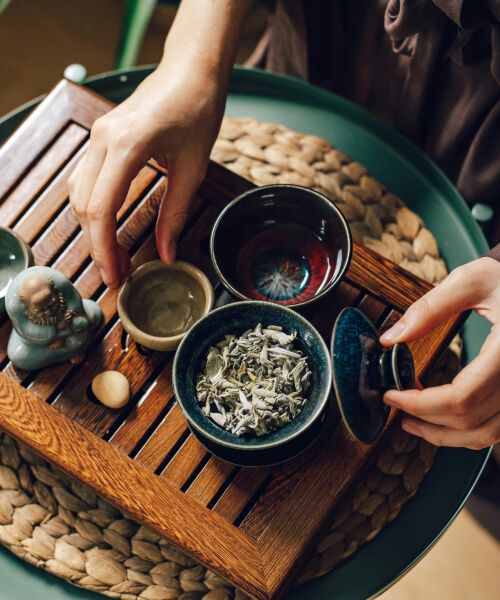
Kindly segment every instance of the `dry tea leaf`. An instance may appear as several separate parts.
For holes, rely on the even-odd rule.
[[[406,239],[412,242],[416,237],[422,222],[419,216],[407,208],[405,207],[399,209],[396,214],[396,220],[403,234]]]
[[[238,338],[229,334],[215,346],[209,348],[203,371],[198,375],[196,389],[198,402],[202,407],[201,411],[221,427],[239,436],[247,434],[260,436],[278,429],[289,423],[298,415],[306,401],[304,396],[309,387],[310,372],[307,361],[300,350],[294,349],[293,343],[297,333],[286,334],[281,327],[269,326],[263,329],[260,322],[254,330],[250,329]]]

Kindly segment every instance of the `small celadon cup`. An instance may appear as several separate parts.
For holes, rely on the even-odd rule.
[[[139,267],[124,283],[118,297],[118,312],[124,328],[136,342],[149,349],[164,351],[175,350],[188,330],[214,307],[214,293],[211,283],[202,271],[189,263],[178,261],[172,265],[168,265],[159,260],[154,260]]]
[[[5,312],[5,297],[10,284],[17,274],[34,265],[34,258],[30,247],[19,235],[12,230],[6,227],[0,227],[0,313]]]

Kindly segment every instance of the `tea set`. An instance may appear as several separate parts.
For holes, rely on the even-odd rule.
[[[210,256],[217,277],[234,301],[213,310],[215,294],[209,278],[198,267],[181,261],[169,266],[158,260],[141,265],[126,281],[119,293],[117,309],[124,329],[139,345],[152,350],[176,351],[172,375],[175,396],[194,436],[213,454],[229,462],[249,467],[282,463],[303,451],[320,435],[330,411],[332,383],[344,423],[356,439],[365,444],[372,443],[386,426],[390,408],[381,401],[386,389],[409,389],[415,386],[414,362],[408,346],[400,343],[389,349],[380,345],[378,331],[362,312],[349,306],[340,313],[334,325],[330,350],[306,315],[338,287],[349,268],[353,247],[349,226],[339,209],[319,192],[299,186],[284,184],[254,188],[227,205],[215,222],[210,237]],[[14,231],[0,227],[0,312],[6,311],[13,325],[7,353],[14,366],[31,371],[64,361],[82,362],[102,323],[103,313],[96,302],[82,298],[67,276],[49,267],[34,266],[33,256],[27,244]],[[209,351],[221,362],[221,371],[212,378],[222,386],[211,389],[208,401],[222,411],[221,423],[226,417],[226,411],[243,396],[243,409],[256,412],[245,398],[259,399],[257,405],[268,409],[267,414],[283,414],[278,408],[286,390],[282,371],[287,369],[287,347],[277,351],[270,334],[265,340],[260,329],[262,362],[237,364],[239,376],[221,382],[221,373],[228,372],[231,348],[252,343],[236,339],[245,332],[254,331],[258,324],[291,334],[308,362],[308,395],[298,415],[282,427],[261,435],[237,435],[219,426],[199,404],[196,392],[197,379]],[[268,349],[282,355],[279,370],[268,358]],[[125,389],[118,404],[111,398],[107,406],[121,407],[129,400]],[[266,384],[259,385],[258,375],[267,369]],[[110,373],[102,380],[115,381]]]

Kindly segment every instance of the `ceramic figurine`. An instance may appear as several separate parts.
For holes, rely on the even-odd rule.
[[[69,279],[59,271],[46,267],[35,266],[27,269],[16,276],[9,286],[6,296],[6,309],[14,327],[8,345],[8,356],[14,365],[25,370],[39,369],[52,364],[69,360],[75,365],[85,360],[85,352],[103,319],[102,311],[95,301],[83,299]]]

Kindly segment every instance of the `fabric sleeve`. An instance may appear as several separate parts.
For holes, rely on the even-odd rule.
[[[430,0],[389,0],[385,12],[384,27],[390,38],[395,52],[411,55],[413,47],[413,36],[427,28],[434,20],[440,16],[441,12],[437,6]]]
[[[434,4],[440,9],[453,21],[461,28],[465,30],[470,30],[499,20],[500,12],[500,0],[433,0]]]
[[[495,260],[500,261],[500,244],[498,244],[492,248],[489,252],[482,256],[494,258]]]
[[[458,28],[454,45],[448,50],[448,56],[465,65],[470,65],[486,57],[485,52],[490,56],[492,76],[500,83],[500,0],[389,0],[385,12],[385,28],[391,40],[394,52],[411,56],[416,42],[417,35],[432,24],[436,25],[440,16],[446,17]]]

